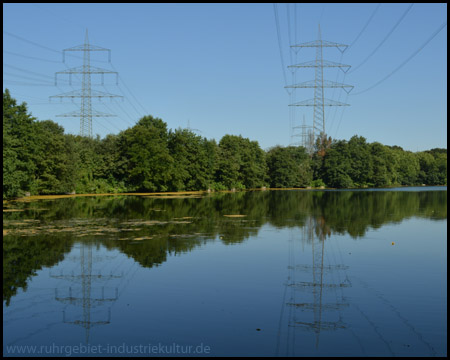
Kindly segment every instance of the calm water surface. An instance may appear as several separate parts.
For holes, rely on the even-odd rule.
[[[275,191],[231,193],[179,198],[134,196],[85,197],[8,203],[3,216],[3,355],[88,356],[224,356],[447,356],[447,187],[368,191]]]

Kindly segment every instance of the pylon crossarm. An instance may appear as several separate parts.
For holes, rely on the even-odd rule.
[[[94,110],[92,110],[92,117],[111,117],[116,116],[118,115],[104,113]],[[75,111],[67,113],[64,114],[56,115],[58,117],[79,117],[83,115],[79,112]]]
[[[62,50],[64,51],[110,51],[110,49],[104,48],[99,46],[88,44],[82,44],[84,45],[80,45],[65,49]]]
[[[57,74],[84,74],[82,73],[98,74],[113,73],[118,74],[118,72],[92,66],[78,66],[80,67],[76,67],[69,69],[68,69],[61,71],[55,73]]]
[[[318,84],[316,80],[312,80],[301,83],[287,86],[284,88],[314,88],[318,87],[322,88],[354,88],[352,87],[354,86],[345,84],[333,82],[334,81],[323,80],[323,84]]]
[[[320,64],[313,60],[314,61],[309,61],[302,63],[288,66],[288,68],[298,68],[319,67],[337,67],[341,68],[341,71],[343,68],[347,68],[347,70],[343,70],[345,73],[349,70],[351,66],[350,65],[342,64],[326,60],[323,60],[323,64]]]
[[[290,46],[294,48],[297,47],[301,48],[306,47],[329,47],[344,48],[344,51],[348,46],[348,45],[336,43],[324,40],[317,40],[313,41]]]
[[[315,104],[315,99],[309,99],[307,100],[306,100],[291,104],[288,105],[290,106],[314,106],[318,104]],[[347,104],[329,99],[324,99],[323,106],[349,106],[349,104]]]
[[[63,50],[62,55],[63,53],[63,62],[65,62],[65,52],[68,51],[108,51],[108,62],[111,62],[111,51],[110,49],[102,48],[103,47],[87,44],[83,44],[85,45],[81,45],[69,48]]]
[[[123,96],[112,94],[91,89],[91,91],[90,95],[84,95],[81,90],[75,90],[65,93],[57,95],[51,96],[48,98],[62,98],[67,97],[71,98],[80,97],[85,97],[98,98],[107,97],[111,98],[116,97],[123,97]]]

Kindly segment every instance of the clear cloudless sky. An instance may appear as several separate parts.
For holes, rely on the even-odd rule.
[[[274,4],[270,3],[256,4],[111,4],[65,3],[27,4],[3,4],[3,84],[19,102],[26,102],[32,115],[41,120],[51,119],[62,125],[67,133],[79,134],[80,118],[60,117],[56,115],[79,110],[79,99],[49,100],[49,96],[81,89],[81,75],[73,76],[70,87],[68,75],[58,75],[58,87],[54,85],[55,72],[82,65],[82,52],[67,52],[66,64],[62,63],[62,49],[84,44],[87,28],[90,44],[111,49],[111,65],[106,52],[92,52],[91,65],[119,72],[119,85],[113,75],[105,75],[103,86],[100,75],[92,75],[92,89],[124,96],[123,100],[92,100],[93,109],[118,116],[93,118],[93,132],[103,137],[109,133],[117,133],[131,126],[141,117],[148,114],[163,119],[171,129],[191,127],[200,135],[218,140],[225,134],[241,135],[257,141],[265,149],[277,145],[289,146],[291,139],[292,117],[294,126],[300,126],[304,115],[307,124],[312,122],[312,108],[289,107],[290,97],[284,86],[294,81],[294,76],[286,66],[315,59],[315,48],[303,48],[296,52],[289,45],[317,40],[319,21],[323,40],[352,45],[342,55],[337,48],[323,48],[323,59],[351,65],[354,69],[370,55],[400,19],[410,4],[381,4],[362,34],[361,33],[378,4],[277,4],[281,49],[281,57],[277,33]],[[337,101],[349,103],[348,107],[326,107],[326,132],[334,138],[347,140],[354,135],[364,136],[369,142],[378,141],[387,145],[398,145],[407,150],[418,151],[447,146],[447,30],[446,26],[414,57],[390,77],[372,89],[359,94],[392,72],[424,44],[447,19],[447,4],[437,3],[415,4],[377,51],[361,66],[345,75],[337,68],[324,68],[324,79],[354,85],[349,97],[342,89],[325,89],[325,97]],[[314,79],[314,69],[298,69],[295,73],[296,83]],[[314,98],[314,89],[302,89],[295,92],[295,102]],[[287,82],[284,81],[282,61]]]

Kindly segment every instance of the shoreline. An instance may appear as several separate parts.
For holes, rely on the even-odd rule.
[[[166,196],[175,198],[179,196],[187,195],[187,198],[197,195],[207,195],[217,193],[232,193],[254,191],[290,191],[295,190],[310,191],[333,190],[376,190],[400,188],[414,188],[421,187],[425,188],[430,187],[447,187],[447,185],[425,185],[405,186],[401,186],[382,187],[378,188],[370,187],[346,188],[341,189],[324,187],[312,188],[311,187],[305,188],[262,188],[238,190],[228,190],[210,191],[206,190],[196,191],[162,192],[126,193],[104,193],[72,194],[50,195],[35,195],[2,200],[4,204],[13,201],[24,202],[36,200],[57,199],[78,197],[99,196],[146,196],[154,198],[163,197],[167,198]]]

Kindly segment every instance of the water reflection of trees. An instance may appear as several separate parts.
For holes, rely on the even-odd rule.
[[[3,264],[3,298],[6,304],[19,288],[26,288],[27,279],[44,267],[50,267],[62,260],[74,243],[95,239],[110,249],[118,249],[145,267],[156,266],[165,262],[168,255],[186,253],[208,241],[218,239],[226,244],[237,244],[257,234],[262,225],[269,224],[278,228],[289,227],[304,227],[310,217],[314,218],[315,234],[348,234],[356,239],[363,236],[371,228],[378,228],[387,223],[395,223],[414,216],[438,220],[447,218],[446,191],[425,191],[421,192],[391,191],[257,191],[253,192],[224,193],[198,198],[184,198],[162,199],[139,196],[85,197],[15,204],[16,208],[26,211],[4,213]],[[93,225],[105,229],[115,229],[117,232],[106,232],[100,236],[77,237],[77,232],[57,232],[65,223],[74,219],[90,221],[89,225],[83,225],[79,228]],[[150,220],[161,223],[151,226],[139,226],[140,230],[129,231],[129,222],[140,219]],[[57,224],[55,232],[49,233],[42,229]],[[151,238],[144,241],[132,241],[138,236]],[[223,215],[245,215],[245,217],[230,218]],[[117,241],[118,237],[125,239],[130,241]],[[35,220],[28,223],[22,220]]]
[[[7,236],[3,238],[3,299],[8,306],[11,297],[15,295],[20,288],[26,290],[28,279],[36,274],[37,271],[45,267],[51,267],[63,260],[65,255],[70,251],[73,241],[66,236],[50,237],[43,235],[33,237]]]

